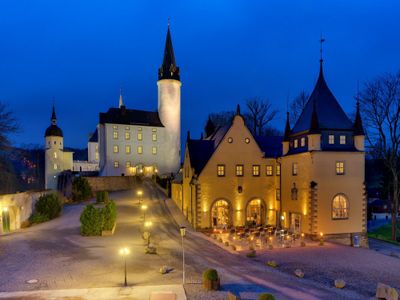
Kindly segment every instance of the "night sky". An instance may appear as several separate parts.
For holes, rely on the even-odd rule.
[[[157,70],[162,61],[168,18],[171,17],[171,30],[176,59],[181,70],[182,90],[182,139],[190,128],[193,137],[199,136],[208,113],[234,109],[237,103],[244,105],[246,99],[255,96],[269,98],[281,112],[274,124],[283,130],[287,98],[294,98],[302,89],[311,92],[317,77],[319,60],[319,39],[322,32],[326,40],[324,44],[324,70],[328,84],[346,112],[352,112],[355,104],[353,98],[357,90],[357,81],[363,82],[385,72],[400,71],[400,1],[234,1],[206,0],[192,1],[98,1],[56,0],[40,1],[0,0],[0,101],[7,103],[21,123],[22,131],[12,139],[17,146],[30,144],[43,145],[45,128],[50,124],[51,107],[54,96],[59,126],[64,130],[65,146],[85,148],[89,132],[94,130],[98,120],[98,113],[118,104],[119,90],[123,86],[125,104],[129,108],[152,110],[157,109]]]

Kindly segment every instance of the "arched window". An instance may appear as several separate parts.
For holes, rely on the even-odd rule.
[[[211,210],[212,226],[215,227],[225,227],[229,225],[230,219],[229,214],[230,216],[229,209],[229,205],[227,201],[225,200],[217,200],[213,205]]]
[[[349,203],[345,195],[341,194],[339,194],[334,197],[332,204],[332,219],[347,219],[349,216]]]

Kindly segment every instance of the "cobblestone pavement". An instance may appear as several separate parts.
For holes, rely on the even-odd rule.
[[[0,264],[1,268],[0,291],[17,291],[43,289],[58,289],[110,287],[122,286],[123,278],[123,260],[118,254],[119,247],[128,246],[132,253],[127,257],[128,285],[145,285],[178,284],[182,281],[181,239],[175,217],[165,204],[171,202],[152,184],[147,181],[144,185],[144,203],[149,206],[145,219],[153,222],[151,242],[158,248],[158,255],[148,255],[144,253],[145,242],[142,238],[143,226],[142,212],[136,196],[136,190],[112,193],[111,198],[116,200],[118,211],[117,229],[113,237],[80,237],[79,232],[79,217],[84,205],[71,205],[66,207],[61,217],[46,223],[34,226],[0,238]],[[202,292],[200,286],[202,271],[208,267],[216,267],[221,277],[223,294],[230,290],[240,294],[243,299],[256,299],[256,295],[261,292],[271,292],[280,299],[361,299],[372,293],[361,293],[357,290],[337,290],[329,284],[311,277],[299,280],[291,274],[270,269],[263,264],[228,252],[212,243],[200,233],[189,230],[185,239],[187,284],[185,288],[189,299],[220,299],[215,294]],[[337,249],[337,253],[331,260],[329,251],[319,259],[331,261],[331,266],[337,260],[346,260],[342,247]],[[160,275],[159,268],[163,265],[170,266],[174,270],[166,275]],[[320,272],[323,279],[326,266],[322,264]],[[380,253],[376,253],[375,259],[381,259]],[[35,283],[26,283],[31,279],[37,279]],[[298,266],[294,260],[292,267]],[[297,262],[303,262],[300,256]],[[287,261],[294,259],[288,256]],[[278,256],[277,260],[282,261]]]

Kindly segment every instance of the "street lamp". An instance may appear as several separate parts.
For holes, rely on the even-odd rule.
[[[150,244],[150,235],[151,237],[150,229],[152,225],[152,222],[150,221],[148,221],[144,223],[145,228],[148,228],[147,242],[147,246],[151,245]]]
[[[143,212],[143,219],[145,223],[146,221],[146,211],[148,207],[146,206],[148,205],[143,205],[142,204],[141,209]]]
[[[128,248],[126,247],[124,247],[119,250],[119,254],[123,256],[124,258],[124,272],[125,276],[124,281],[124,286],[127,287],[127,270],[126,261],[126,257],[130,252]]]
[[[138,190],[137,192],[137,196],[139,196],[139,205],[142,201],[143,190],[142,192],[142,190]]]
[[[183,270],[182,279],[184,285],[185,283],[185,260],[184,243],[184,238],[186,234],[186,227],[182,226],[180,228],[180,233],[182,241],[182,258]]]

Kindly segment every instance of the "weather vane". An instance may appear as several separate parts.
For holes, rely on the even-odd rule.
[[[320,61],[322,64],[323,60],[323,42],[325,42],[325,38],[323,36],[321,32],[320,41]]]

